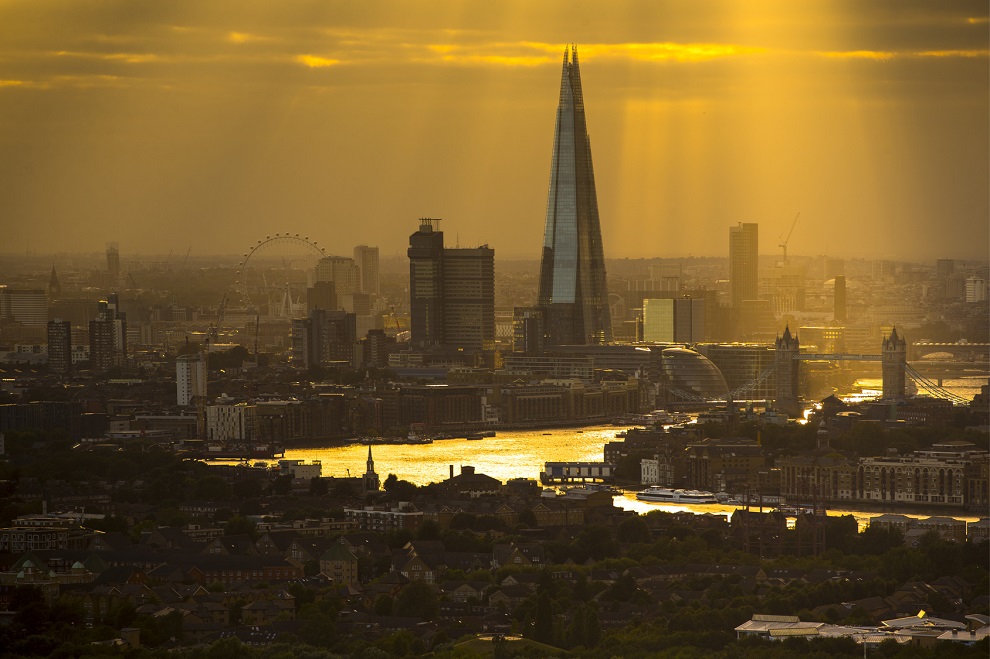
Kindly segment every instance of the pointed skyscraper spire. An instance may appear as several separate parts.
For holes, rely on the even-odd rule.
[[[545,222],[538,304],[543,311],[548,343],[552,345],[609,343],[612,337],[603,249],[590,144],[587,130],[577,50],[574,45],[565,49],[555,131]]]
[[[60,298],[61,289],[60,286],[60,282],[55,267],[54,263],[53,263],[48,286],[48,297],[49,301],[54,301]]]

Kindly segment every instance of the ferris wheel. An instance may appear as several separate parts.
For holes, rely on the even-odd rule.
[[[311,284],[316,266],[320,259],[326,256],[326,252],[317,242],[299,234],[277,233],[259,240],[244,254],[237,273],[237,293],[249,312],[267,318],[289,319],[305,315],[306,305],[306,288]]]

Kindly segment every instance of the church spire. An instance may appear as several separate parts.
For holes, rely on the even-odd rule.
[[[380,481],[379,477],[375,471],[372,453],[372,449],[369,443],[367,463],[367,470],[363,477],[362,481],[365,492],[376,491],[380,490]]]

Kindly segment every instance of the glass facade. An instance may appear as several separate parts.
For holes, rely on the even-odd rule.
[[[716,366],[704,356],[692,350],[684,348],[667,348],[662,351],[662,364],[664,372],[669,379],[672,387],[708,399],[713,399],[725,397],[729,391],[724,378],[722,374]]]
[[[589,137],[587,131],[577,52],[565,50],[547,203],[538,305],[545,310],[547,342],[555,345],[609,343],[612,338],[603,251]]]

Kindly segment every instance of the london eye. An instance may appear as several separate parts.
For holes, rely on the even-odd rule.
[[[320,259],[326,256],[325,250],[307,236],[285,233],[276,233],[259,240],[244,254],[237,273],[236,294],[247,312],[266,319],[278,319],[289,320],[306,314],[306,288],[312,284],[315,268]]]

